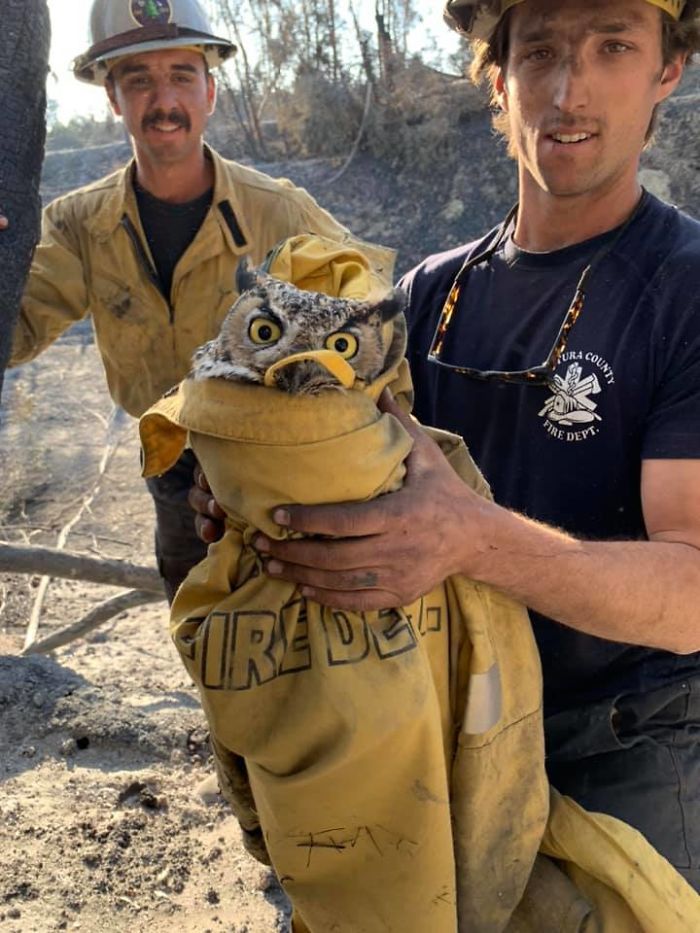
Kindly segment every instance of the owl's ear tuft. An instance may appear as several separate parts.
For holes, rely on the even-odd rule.
[[[380,315],[380,319],[384,322],[390,321],[398,315],[405,311],[407,303],[407,297],[405,292],[399,288],[394,288],[389,294],[378,302],[374,307],[374,311]]]
[[[253,288],[259,284],[259,280],[255,271],[251,266],[248,257],[243,257],[238,264],[236,272],[236,286],[240,294]]]

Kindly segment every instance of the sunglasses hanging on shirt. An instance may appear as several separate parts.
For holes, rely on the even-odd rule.
[[[584,307],[587,286],[594,271],[605,257],[612,251],[627,228],[637,214],[644,199],[643,195],[630,216],[621,226],[614,237],[603,245],[593,256],[580,275],[573,296],[545,360],[537,365],[522,370],[493,370],[445,362],[442,358],[446,336],[459,310],[459,299],[470,272],[476,267],[491,260],[512,233],[517,216],[518,204],[513,207],[495,233],[490,244],[477,255],[466,260],[456,276],[442,310],[428,354],[429,361],[441,367],[481,381],[500,381],[508,383],[539,385],[550,385],[562,354],[565,350],[570,333]]]

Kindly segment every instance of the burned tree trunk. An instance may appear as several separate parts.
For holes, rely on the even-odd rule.
[[[0,393],[4,371],[10,354],[12,335],[24,284],[39,233],[41,208],[39,187],[45,140],[45,85],[47,73],[50,38],[50,22],[46,0],[0,0],[0,212],[9,219],[10,227],[0,232]]]

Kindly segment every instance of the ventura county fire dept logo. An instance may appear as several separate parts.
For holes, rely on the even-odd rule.
[[[137,23],[142,26],[157,24],[170,23],[172,12],[169,0],[131,0],[130,8],[132,16]]]
[[[581,351],[570,351],[562,355],[562,363],[568,363],[564,376],[555,375],[551,387],[552,393],[538,414],[544,419],[544,426],[548,433],[556,439],[569,442],[582,441],[597,434],[602,417],[597,413],[598,403],[592,399],[603,391],[601,380],[608,385],[614,385],[614,374],[609,364],[596,353]],[[584,364],[587,369],[594,372],[584,373]]]

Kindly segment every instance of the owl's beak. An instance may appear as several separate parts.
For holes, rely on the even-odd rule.
[[[278,361],[267,369],[264,376],[264,384],[269,387],[279,387],[291,392],[299,391],[307,378],[319,388],[338,382],[344,388],[349,389],[353,387],[356,377],[355,371],[350,363],[333,350],[324,349],[296,353]],[[333,377],[333,381],[314,378],[313,373],[320,368]],[[282,373],[289,366],[288,374]],[[302,364],[312,364],[307,366]]]

